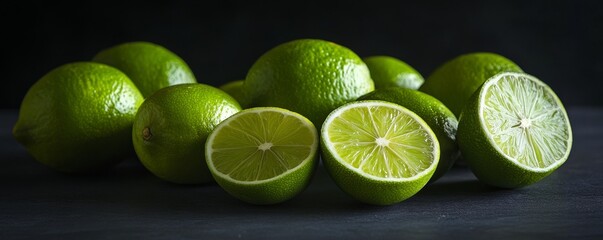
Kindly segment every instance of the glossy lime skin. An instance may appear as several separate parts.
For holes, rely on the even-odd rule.
[[[250,106],[268,106],[281,107],[301,114],[311,120],[315,126],[320,127],[326,117],[331,111],[345,103],[353,101],[362,95],[374,90],[374,85],[367,67],[360,57],[351,50],[345,47],[332,42],[318,39],[298,39],[278,45],[261,56],[253,65],[248,72],[243,89],[250,101]]]
[[[142,163],[151,173],[164,180],[175,183],[184,184],[198,184],[214,181],[205,162],[205,156],[204,147],[207,137],[220,122],[241,110],[240,106],[234,98],[217,88],[208,85],[197,83],[181,84],[160,89],[144,101],[136,115],[131,135],[137,155]]]
[[[19,113],[19,118],[13,129],[13,135],[28,151],[39,162],[60,172],[77,173],[96,171],[111,166],[132,154],[132,145],[130,135],[135,114],[143,100],[142,96],[136,87],[125,74],[115,68],[102,64],[90,62],[78,62],[62,65],[52,70],[35,83],[28,91],[23,100]]]
[[[249,105],[248,100],[244,92],[243,93],[243,88],[244,80],[237,80],[229,82],[219,86],[219,88],[227,93],[237,100],[241,106],[241,107],[245,108]]]
[[[363,60],[369,68],[371,77],[375,84],[375,89],[378,89],[390,87],[400,87],[412,89],[418,89],[423,84],[424,80],[423,76],[411,66],[399,59],[394,57],[381,55],[379,56],[372,56],[364,58]]]
[[[517,64],[505,57],[495,53],[485,52],[476,52],[474,53],[469,53],[458,56],[446,62],[437,68],[426,80],[419,90],[424,92],[438,99],[446,105],[458,118],[462,110],[474,92],[488,79],[496,74],[503,72],[524,72]]]
[[[193,73],[185,61],[173,52],[160,45],[148,42],[126,42],[100,51],[93,59],[93,61],[110,65],[115,67],[126,73],[138,88],[145,98],[149,96],[156,91],[162,88],[173,85],[185,83],[196,83],[197,81]]]

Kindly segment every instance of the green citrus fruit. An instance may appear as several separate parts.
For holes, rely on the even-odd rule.
[[[308,119],[299,114],[281,108],[269,107],[258,107],[244,110],[223,121],[209,136],[206,145],[206,160],[211,173],[222,188],[232,195],[244,201],[255,204],[273,204],[282,202],[293,198],[306,188],[310,181],[317,164],[318,135],[315,127]]]
[[[409,198],[421,190],[427,183],[432,176],[438,164],[439,156],[439,146],[437,138],[428,125],[417,115],[411,111],[399,105],[385,101],[369,100],[347,103],[333,111],[326,119],[321,130],[321,147],[324,164],[329,174],[343,191],[360,201],[371,204],[380,205],[388,205],[397,203]]]
[[[465,160],[479,180],[490,185],[507,188],[521,187],[537,182],[550,174],[564,163],[568,157],[572,146],[572,133],[570,123],[566,112],[561,102],[552,90],[545,83],[530,75],[522,73],[502,73],[492,77],[475,93],[462,113],[457,134],[458,143]]]
[[[458,118],[467,101],[471,96],[487,79],[496,74],[503,72],[522,72],[522,69],[510,60],[498,54],[485,52],[464,54],[456,57],[446,62],[435,70],[427,79],[423,85],[418,89],[442,101]]]
[[[130,42],[117,45],[101,51],[94,56],[93,61],[110,65],[119,69],[128,75],[131,80],[135,83],[145,98],[149,96],[154,92],[161,88],[173,85],[185,83],[197,83],[196,79],[186,62],[177,55],[164,47],[153,43],[145,42]]]
[[[363,61],[354,52],[347,48],[329,41],[314,39],[298,39],[278,45],[261,56],[253,65],[248,72],[243,89],[250,101],[250,106],[270,106],[281,107],[301,114],[310,119],[315,126],[320,126],[328,114],[340,105],[354,100],[364,94],[374,90],[374,85],[367,67]]]
[[[375,85],[375,89],[379,89],[389,87],[402,87],[412,89],[417,89],[424,83],[424,79],[420,73],[412,67],[399,59],[389,56],[371,56],[363,59],[370,71],[371,78],[373,79]]]
[[[220,86],[219,87],[219,88],[227,93],[237,100],[242,107],[245,108],[249,105],[246,97],[244,93],[242,87],[243,89],[244,80],[236,80],[234,81],[228,82]]]
[[[195,184],[211,182],[213,180],[205,162],[204,144],[208,136],[220,122],[241,110],[239,104],[229,95],[217,88],[205,84],[193,83],[191,84],[180,84],[160,89],[145,100],[140,107],[136,117],[131,135],[137,155],[142,163],[151,173],[164,180],[175,183],[184,184]]]
[[[456,141],[456,134],[458,122],[455,116],[445,105],[435,98],[425,93],[416,90],[397,87],[389,87],[391,88],[378,89],[361,97],[360,100],[381,100],[395,103],[407,108],[415,113],[427,123],[435,134],[438,140],[440,148],[440,157],[438,165],[435,172],[429,182],[434,182],[445,174],[455,162],[460,154]]]
[[[136,87],[125,74],[114,68],[103,64],[88,62],[78,62],[63,65],[52,70],[35,83],[28,91],[21,104],[18,120],[13,129],[13,134],[17,141],[21,143],[35,159],[41,163],[61,172],[76,173],[94,171],[113,165],[132,153],[132,145],[130,136],[132,125],[137,109],[144,99]]]

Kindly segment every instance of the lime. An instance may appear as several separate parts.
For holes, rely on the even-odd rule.
[[[229,95],[215,87],[198,83],[180,84],[160,89],[144,101],[140,107],[136,117],[131,135],[137,155],[142,163],[151,173],[164,180],[175,183],[184,184],[195,184],[211,182],[213,180],[205,162],[204,145],[207,137],[220,122],[241,110],[239,104]]]
[[[371,56],[363,59],[370,71],[371,78],[373,79],[375,85],[375,89],[379,89],[389,87],[401,87],[413,89],[417,89],[424,83],[424,79],[420,73],[412,67],[399,59],[389,56]]]
[[[429,182],[433,182],[443,176],[453,165],[460,154],[455,138],[458,124],[457,118],[445,105],[435,98],[425,93],[415,90],[398,87],[388,87],[390,88],[378,89],[361,97],[360,100],[381,100],[395,103],[407,108],[415,113],[427,123],[435,134],[438,140],[440,148],[440,157],[438,166]]]
[[[352,50],[332,42],[316,39],[298,39],[278,45],[261,56],[252,66],[248,72],[243,89],[250,101],[250,106],[271,106],[285,108],[303,115],[312,121],[315,126],[319,127],[330,112],[342,104],[352,101],[364,94],[374,90],[374,84],[370,77],[370,73],[364,62]]]
[[[510,60],[496,53],[480,52],[475,53],[470,53],[461,55],[448,61],[436,69],[419,89],[419,90],[429,94],[435,97],[441,101],[458,117],[467,101],[471,96],[487,79],[496,74],[503,72],[522,72],[519,66]]]
[[[474,95],[464,110],[460,119],[457,135],[459,146],[465,160],[479,180],[490,185],[507,188],[521,187],[537,182],[550,174],[564,163],[569,155],[572,143],[572,132],[567,114],[561,102],[550,87],[535,77],[524,73],[503,73],[494,76],[488,80],[484,84]]]
[[[333,111],[326,119],[321,130],[321,146],[324,164],[329,174],[343,191],[360,201],[371,204],[380,205],[388,205],[400,202],[414,195],[423,188],[432,176],[438,164],[440,152],[438,140],[428,125],[417,115],[411,111],[399,105],[385,101],[369,100],[347,103]]]
[[[273,204],[282,202],[294,197],[306,188],[310,181],[318,161],[317,155],[318,141],[318,136],[315,126],[306,118],[299,114],[281,108],[269,107],[258,107],[244,110],[236,114],[219,124],[208,138],[206,145],[206,160],[211,173],[222,188],[233,196],[247,202],[255,204]]]
[[[242,107],[245,108],[249,105],[242,88],[243,88],[244,80],[233,80],[235,81],[228,82],[220,86],[219,87],[219,88],[227,93],[237,100]]]
[[[150,42],[129,42],[117,45],[101,51],[94,56],[93,61],[110,65],[117,68],[126,73],[138,88],[145,98],[148,97],[157,90],[168,86],[185,83],[197,83],[196,79],[186,62],[177,55],[164,47]]]
[[[137,109],[143,101],[142,96],[136,87],[127,76],[117,69],[103,64],[88,62],[77,62],[63,65],[52,70],[36,82],[28,91],[21,104],[18,120],[13,129],[13,135],[37,161],[58,171],[71,173],[95,171],[112,165],[132,154],[132,145],[130,137],[133,122]]]

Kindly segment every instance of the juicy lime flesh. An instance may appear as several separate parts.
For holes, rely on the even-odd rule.
[[[534,168],[546,168],[564,157],[569,147],[568,140],[571,134],[566,114],[563,108],[558,102],[556,97],[549,88],[525,77],[514,75],[506,75],[494,84],[490,85],[485,94],[481,115],[485,124],[485,128],[492,141],[504,154],[522,165]]]
[[[384,178],[410,178],[424,171],[432,165],[434,157],[434,145],[427,130],[411,117],[397,109],[379,106],[367,106],[365,107],[351,108],[344,112],[331,123],[328,129],[329,139],[340,158],[356,169],[373,176]]]
[[[297,117],[280,112],[272,111],[265,111],[261,112],[250,112],[238,115],[236,120],[230,121],[220,129],[220,134],[214,138],[212,157],[215,168],[221,173],[227,175],[232,179],[249,182],[265,180],[278,176],[299,165],[311,155],[316,146],[316,133],[312,126]]]

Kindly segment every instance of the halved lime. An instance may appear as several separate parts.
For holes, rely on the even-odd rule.
[[[412,196],[422,189],[432,176],[438,164],[439,154],[439,144],[435,135],[427,124],[417,115],[411,111],[399,105],[389,102],[374,100],[367,100],[353,102],[342,106],[333,111],[326,119],[321,130],[323,156],[324,164],[330,175],[342,190],[362,202],[378,205],[388,205],[400,202]]]
[[[561,102],[551,88],[535,77],[524,73],[503,73],[490,77],[472,97],[470,102],[462,113],[457,134],[458,143],[464,158],[480,181],[495,186],[509,188],[522,187],[536,182],[547,176],[564,163],[569,155],[572,143],[572,133],[570,123],[566,112]]]
[[[391,102],[407,108],[415,113],[423,119],[430,127],[437,137],[440,148],[440,156],[438,166],[429,182],[435,182],[447,172],[452,166],[460,155],[460,152],[456,143],[456,134],[458,123],[457,119],[453,113],[440,101],[428,94],[416,90],[399,87],[390,87],[376,90],[361,97],[360,100],[381,100]]]
[[[206,143],[206,160],[210,171],[219,185],[226,191],[235,197],[247,202],[257,204],[272,204],[282,202],[292,198],[304,190],[310,181],[317,164],[318,135],[315,127],[308,119],[297,113],[285,109],[273,107],[258,107],[244,110],[232,116],[218,125],[209,137]]]

